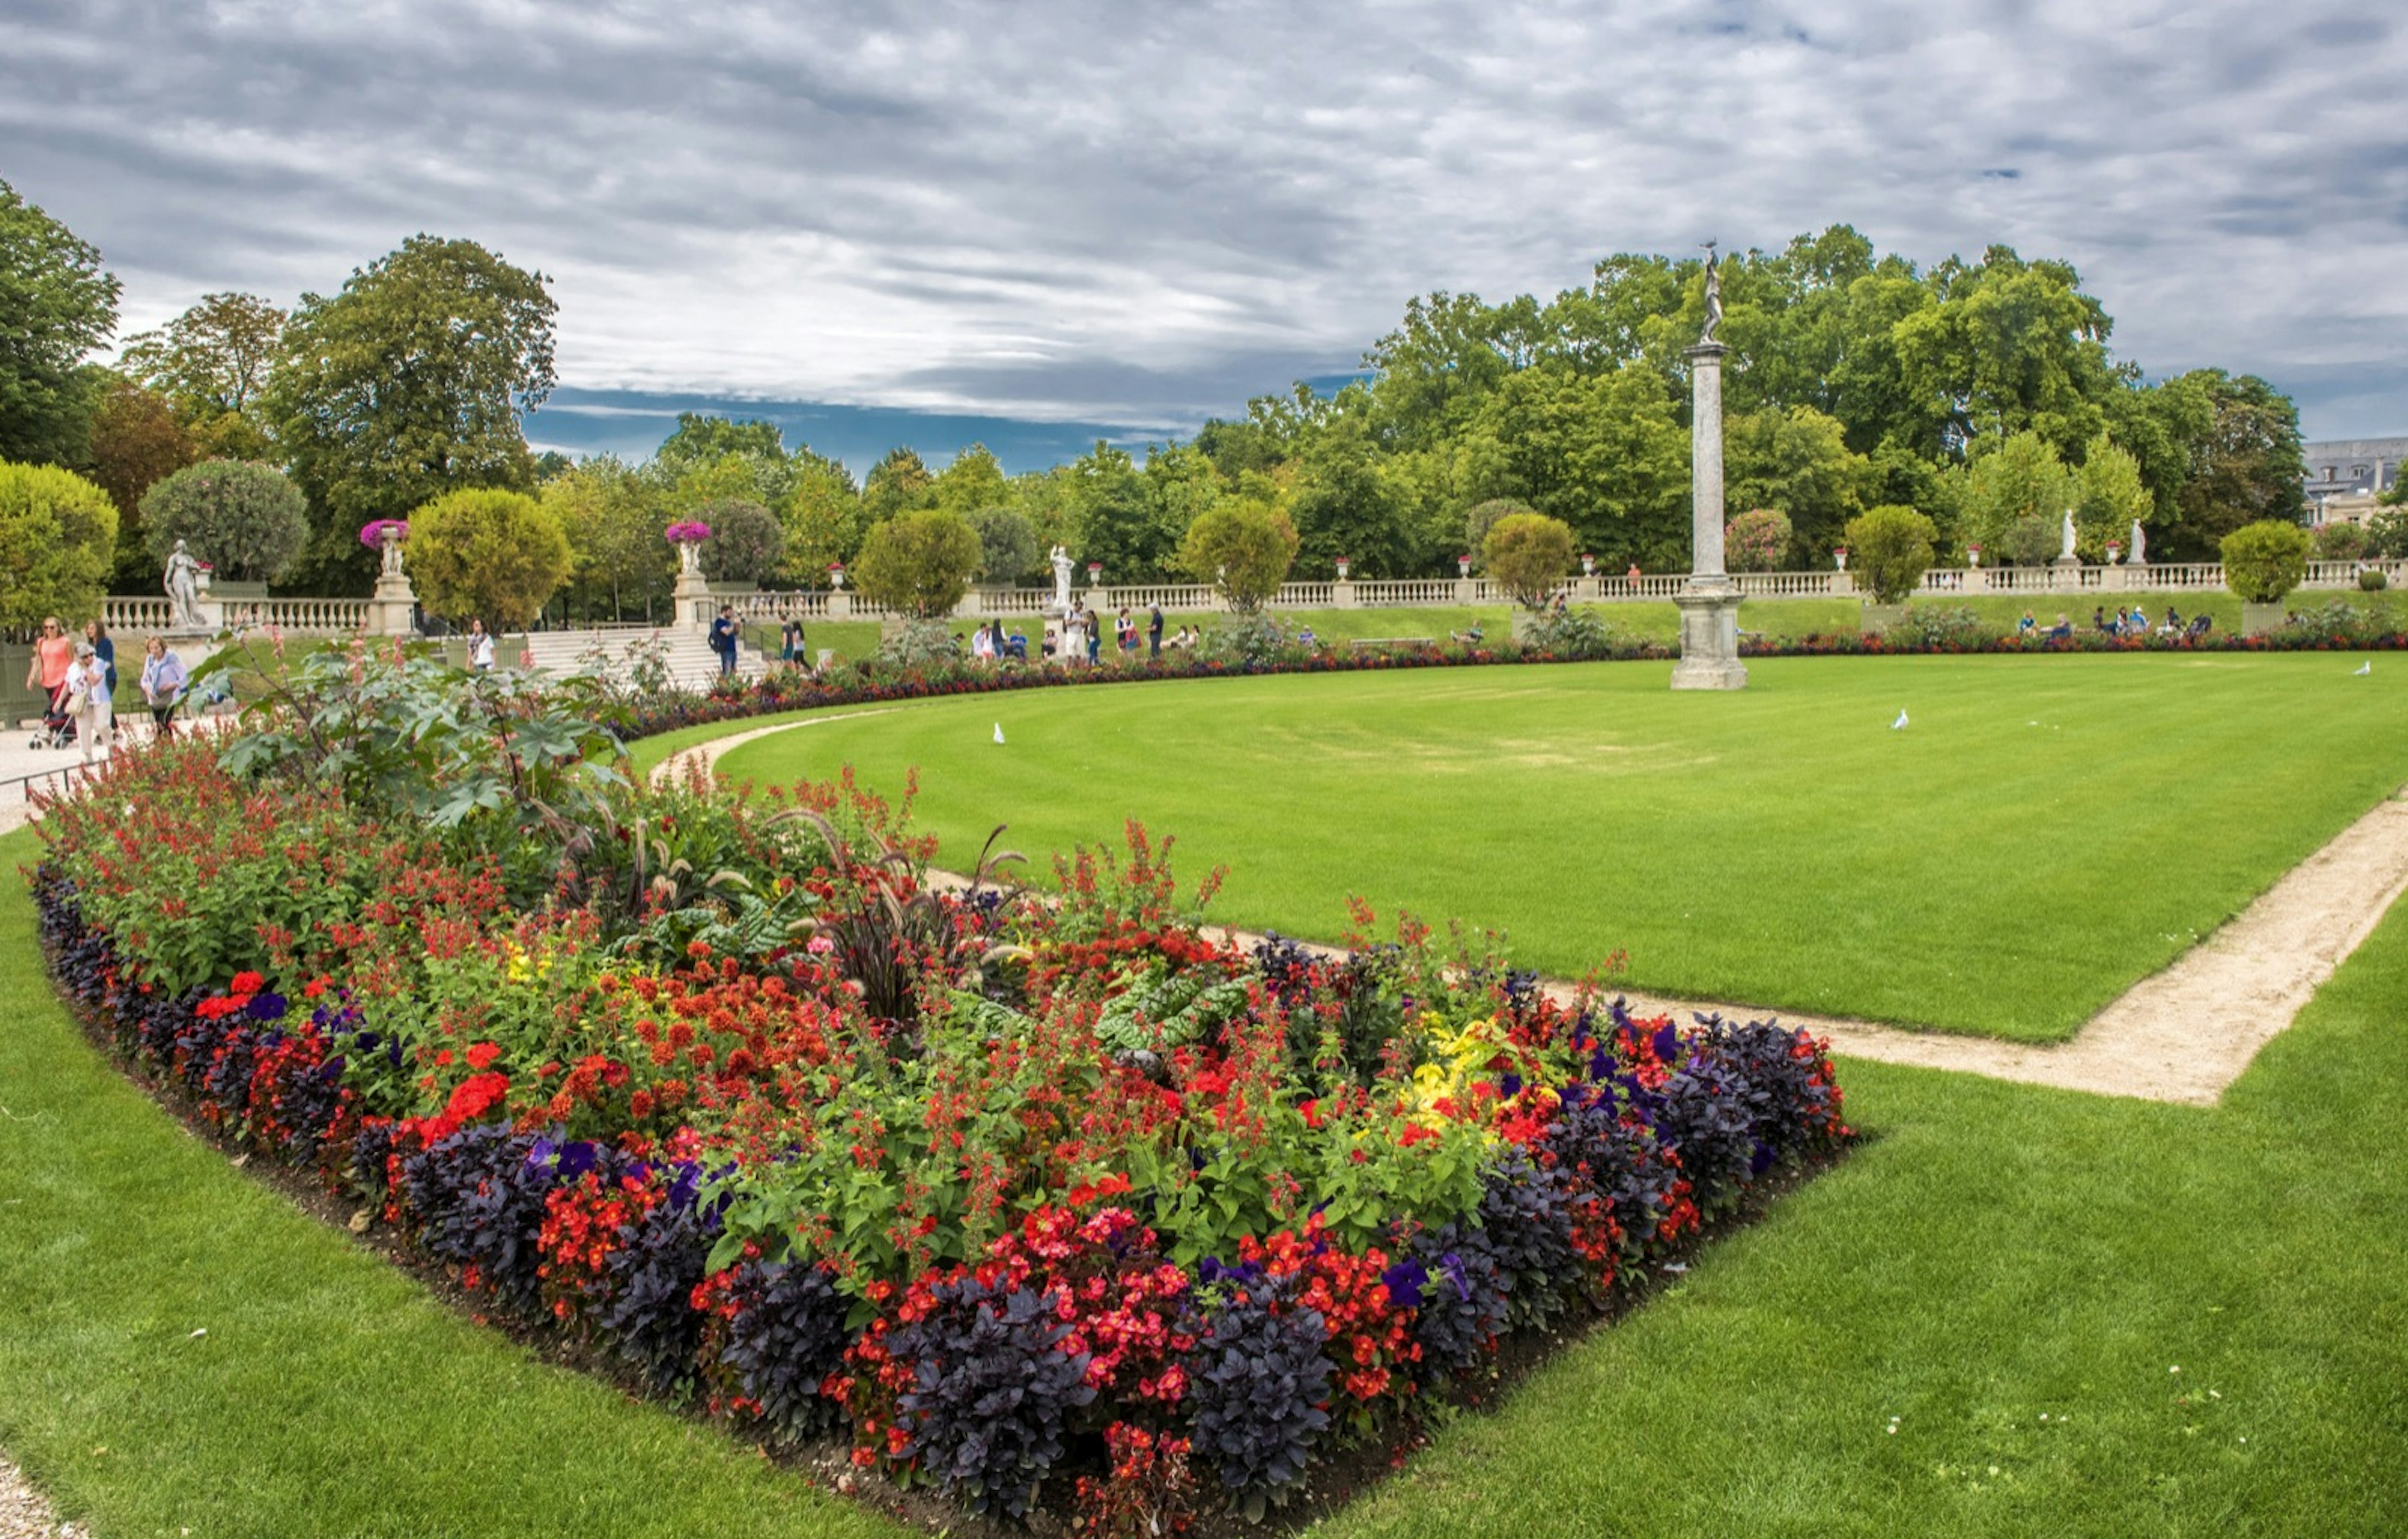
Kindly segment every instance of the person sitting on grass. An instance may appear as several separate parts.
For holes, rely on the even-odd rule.
[[[2026,610],[2017,623],[2017,631],[2019,637],[2028,637],[2033,634],[2037,627],[2035,618],[2031,611]]]
[[[2145,636],[2149,630],[2149,623],[2143,605],[2135,604],[2131,611],[2128,634]]]
[[[2110,622],[2106,617],[2102,606],[2094,607],[2093,626],[2095,631],[2100,634],[2113,634]]]
[[[2073,629],[2066,613],[2060,612],[2052,627],[2047,634],[2047,638],[2052,641],[2070,641],[2073,633]]]
[[[1319,640],[1310,625],[1299,628],[1297,638],[1299,645],[1308,649],[1317,647]]]
[[[1483,628],[1476,618],[1467,630],[1459,633],[1450,632],[1451,638],[1456,642],[1475,646],[1481,644],[1484,638]]]
[[[2161,634],[2177,634],[2182,631],[2183,621],[2176,607],[2170,602],[2168,606],[2164,623],[2160,628]]]

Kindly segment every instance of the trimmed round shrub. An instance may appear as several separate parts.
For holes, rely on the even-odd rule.
[[[1512,498],[1494,498],[1473,505],[1465,515],[1466,549],[1477,560],[1481,558],[1489,531],[1500,520],[1511,516],[1535,513],[1539,510],[1525,503]]]
[[[1519,605],[1533,610],[1543,608],[1574,562],[1573,533],[1566,522],[1539,513],[1516,513],[1498,520],[1489,530],[1480,552],[1488,577],[1506,590]]]
[[[1234,609],[1250,614],[1276,594],[1286,578],[1301,541],[1287,513],[1264,502],[1248,500],[1222,504],[1205,511],[1193,521],[1181,544],[1181,564],[1200,581],[1219,585]]]
[[[2358,584],[2361,591],[2382,591],[2387,587],[2387,579],[2385,573],[2380,569],[2370,567],[2358,573]]]
[[[1760,508],[1746,512],[1730,520],[1726,529],[1726,563],[1731,572],[1767,572],[1779,570],[1785,562],[1793,535],[1792,522],[1786,514],[1777,509]]]
[[[939,509],[901,512],[871,528],[852,568],[858,588],[868,599],[916,618],[936,619],[952,613],[984,558],[979,536],[960,516]]]
[[[495,489],[470,489],[452,492],[412,512],[407,552],[409,571],[424,606],[433,613],[455,619],[482,618],[490,628],[516,628],[527,625],[566,578],[573,560],[567,538],[555,515],[532,496]]]
[[[76,474],[54,466],[0,463],[0,625],[30,628],[50,613],[70,620],[97,612],[112,563],[118,525],[118,509],[100,487]]]
[[[184,540],[191,553],[228,581],[272,582],[291,566],[308,538],[307,498],[282,473],[266,464],[235,460],[209,460],[179,469],[153,485],[140,501],[145,547],[163,568],[179,539]]]
[[[1901,603],[1915,591],[1933,559],[1937,530],[1931,520],[1912,508],[1886,504],[1848,521],[1844,537],[1851,555],[1851,569],[1883,606]]]
[[[705,577],[711,582],[760,582],[777,570],[784,553],[785,529],[775,515],[760,503],[745,498],[722,498],[707,502],[692,509],[686,517],[710,526],[712,534],[702,543],[699,560]]]
[[[2220,548],[2227,587],[2248,604],[2278,604],[2301,583],[2313,541],[2307,529],[2280,520],[2262,520],[2240,528],[2223,537]]]

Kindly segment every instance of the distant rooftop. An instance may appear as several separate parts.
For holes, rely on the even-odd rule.
[[[2310,442],[2301,444],[2305,470],[2304,490],[2311,499],[2386,492],[2398,485],[2402,461],[2408,461],[2408,435],[2395,437]]]

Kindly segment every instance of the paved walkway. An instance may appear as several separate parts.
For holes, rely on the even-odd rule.
[[[2214,1104],[2266,1042],[2288,1027],[2311,996],[2368,935],[2408,886],[2408,800],[2389,798],[2281,879],[2240,915],[2159,973],[2140,981],[2060,1045],[2037,1046],[1723,1002],[1680,1000],[1628,992],[1631,1008],[1641,1015],[1709,1010],[1734,1017],[1776,1018],[1826,1038],[1843,1055],[2107,1094],[2195,1104]],[[879,711],[846,713],[737,732],[674,754],[654,772],[664,778],[709,771],[730,749],[769,735]],[[1223,930],[1219,933],[1251,946],[1251,933]]]

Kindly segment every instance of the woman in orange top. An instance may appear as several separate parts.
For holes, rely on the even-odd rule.
[[[74,651],[74,644],[56,616],[45,618],[27,677],[27,688],[41,688],[55,709],[61,691],[66,684]]]

